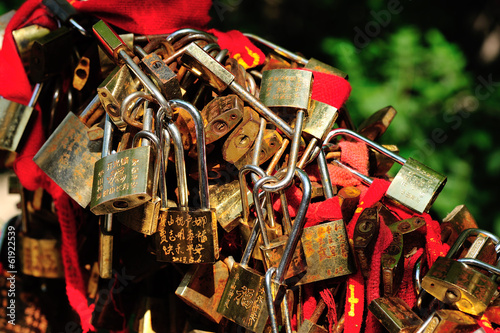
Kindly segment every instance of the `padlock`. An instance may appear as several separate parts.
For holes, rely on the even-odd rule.
[[[380,224],[378,214],[378,207],[371,207],[363,210],[358,219],[355,226],[353,238],[353,246],[359,267],[364,278],[368,279],[370,271],[371,258],[378,235]]]
[[[118,34],[111,29],[104,21],[101,20],[93,25],[93,31],[100,43],[105,53],[118,64],[125,63],[128,67],[137,77],[141,82],[145,86],[163,108],[164,106],[167,110],[171,110],[167,106],[167,101],[159,89],[134,61],[132,58],[133,54],[132,52]],[[167,118],[171,119],[172,115],[169,111],[167,111]]]
[[[146,235],[153,235],[157,229],[159,215],[161,203],[161,199],[157,196],[159,175],[155,174],[153,182],[152,196],[151,200],[140,206],[131,209],[124,212],[118,213],[115,215],[116,219],[124,225],[131,229]],[[157,137],[149,131],[144,130],[137,133],[134,138],[134,143],[140,138],[147,138],[156,148],[157,154],[162,154],[160,144]],[[160,169],[161,158],[157,158],[155,162],[155,173],[159,173]],[[166,198],[166,193],[163,193],[161,197]],[[148,109],[146,110],[152,113],[152,109]]]
[[[179,208],[170,208],[160,213],[160,221],[158,230],[161,236],[157,250],[157,260],[184,263],[214,263],[219,255],[217,224],[215,210],[210,208],[208,188],[208,174],[206,162],[205,141],[203,122],[198,110],[190,103],[180,100],[173,100],[169,102],[173,108],[182,108],[189,112],[194,120],[197,138],[199,193],[200,209],[189,209],[186,202],[180,202]],[[180,191],[187,191],[187,183],[184,178],[179,184]],[[175,146],[176,152],[183,148]],[[176,159],[176,164],[180,162]]]
[[[27,106],[17,103],[8,100],[0,97],[0,149],[8,150],[13,152],[18,151],[21,147],[19,146],[22,138],[33,112],[33,109],[37,101],[39,95],[42,89],[42,84],[36,84],[33,91],[32,96]]]
[[[367,152],[369,153],[369,168],[368,173],[375,177],[383,177],[387,174],[394,164],[394,160],[389,157],[371,149]],[[399,148],[395,145],[383,145],[381,146],[395,154],[399,154]]]
[[[223,261],[219,260],[213,265],[195,265],[191,266],[188,272],[184,276],[180,284],[174,293],[185,302],[211,320],[217,323],[221,322],[222,316],[216,310],[221,298],[224,288],[229,276],[229,268]]]
[[[128,67],[124,65],[120,67],[117,66],[97,88],[97,91],[103,107],[109,115],[114,124],[122,131],[124,131],[127,125],[122,118],[121,113],[121,106],[124,99],[131,94],[136,91],[135,84]]]
[[[445,257],[438,257],[437,259],[422,280],[422,288],[427,292],[442,302],[449,304],[466,313],[474,315],[481,315],[486,309],[493,297],[497,288],[496,278],[491,278],[462,262],[453,259],[467,238],[473,235],[483,234],[489,237],[498,244],[499,240],[496,236],[486,231],[478,229],[468,229],[462,232]]]
[[[303,131],[306,138],[310,139],[314,138],[318,140],[318,141],[322,141],[328,133],[332,130],[335,123],[338,117],[338,110],[334,107],[330,105],[311,99],[309,105],[307,109],[307,115],[304,124]]]
[[[358,188],[351,186],[346,186],[341,189],[337,194],[338,197],[343,219],[345,221],[350,221],[352,218],[358,205],[360,196],[361,196],[361,192]]]
[[[478,228],[477,223],[472,215],[468,209],[465,205],[459,205],[454,208],[442,221],[441,225],[442,231],[442,236],[443,242],[445,242],[450,246],[455,243],[458,237],[461,233],[467,229]]]
[[[243,103],[241,99],[235,95],[231,94],[226,96],[220,96],[215,98],[211,101],[202,109],[201,114],[205,122],[206,144],[209,144],[221,138],[234,129],[238,123],[243,119]]]
[[[88,111],[98,104],[99,100],[94,99],[82,113],[79,117],[69,111],[64,119],[47,140],[34,157],[33,161],[74,200],[84,208],[87,207],[91,200],[91,193],[94,170],[94,165],[101,156],[100,152],[94,152],[89,149],[89,139],[87,135],[88,128],[82,123],[81,119],[89,116]]]
[[[260,152],[258,155],[258,161],[256,165],[260,165],[264,163],[274,156],[281,146],[283,141],[283,139],[279,133],[275,130],[269,129],[265,129],[264,133],[260,147]],[[248,164],[253,164],[252,158],[255,153],[256,149],[258,149],[256,144],[250,149],[249,154],[245,154],[237,161],[233,164],[239,169]]]
[[[227,88],[229,88],[245,102],[252,106],[259,114],[274,125],[284,133],[287,137],[292,138],[294,130],[282,119],[273,112],[260,101],[251,94],[243,87],[234,81],[234,76],[223,66],[219,63],[200,47],[194,43],[190,43],[186,48],[184,53],[181,58],[182,63],[193,73],[197,76],[201,77],[213,87],[221,92]]]
[[[315,309],[313,313],[310,318],[305,320],[301,323],[300,327],[296,333],[327,333],[328,330],[321,326],[317,324],[319,318],[323,313],[326,306],[325,302],[322,297],[317,304]]]
[[[359,126],[357,132],[362,136],[372,141],[376,141],[379,137],[383,135],[394,118],[398,112],[394,109],[391,105],[381,109],[374,113],[362,122]]]
[[[387,330],[390,333],[409,333],[413,332],[423,324],[422,319],[415,313],[411,309],[406,302],[399,298],[395,297],[381,297],[371,301],[368,307],[371,312]]]
[[[451,332],[462,333],[479,332],[480,326],[474,318],[462,312],[455,310],[441,309],[436,311],[414,332],[417,333],[444,333]]]
[[[265,300],[266,299],[264,277],[257,271],[248,266],[249,259],[257,241],[260,228],[257,222],[253,228],[250,238],[246,246],[240,263],[235,263],[231,271],[220,302],[217,311],[230,320],[254,332],[263,332],[269,315]],[[310,186],[305,185],[303,195],[296,217],[293,229],[285,246],[284,254],[278,266],[275,279],[277,285],[281,285],[300,237],[301,232],[305,223],[305,215],[310,199]],[[296,171],[301,181],[305,183],[309,182],[307,175],[302,171],[297,169]],[[279,287],[276,301],[279,305],[284,296],[279,291],[283,289]]]
[[[152,53],[145,55],[141,60],[141,62],[144,66],[147,72],[160,89],[160,90],[164,95],[167,99],[173,99],[182,98],[182,95],[180,85],[176,75],[162,60],[156,53],[152,52]]]
[[[393,232],[393,240],[383,252],[381,256],[381,267],[382,273],[383,295],[386,297],[394,296],[399,289],[403,278],[404,269],[403,240],[403,235],[397,232]]]
[[[444,186],[446,182],[446,177],[438,173],[417,161],[411,158],[405,159],[393,153],[369,140],[350,130],[339,128],[331,131],[323,143],[325,146],[334,137],[340,135],[345,135],[366,143],[371,148],[381,153],[390,157],[400,164],[403,165],[391,183],[386,193],[387,197],[419,213],[428,212],[433,203]]]
[[[24,274],[36,277],[51,278],[64,278],[64,268],[62,260],[61,247],[61,241],[55,238],[47,238],[39,239],[26,236],[21,237],[21,265],[23,274]]]
[[[71,56],[74,51],[74,47],[80,42],[80,36],[74,29],[70,29],[63,26],[53,31],[41,38],[36,40],[33,44],[31,49],[29,70],[28,75],[32,82],[40,83],[45,81],[52,77],[58,75],[69,66],[72,58]]]
[[[151,199],[155,174],[157,174],[152,165],[158,165],[153,161],[160,158],[159,153],[154,157],[152,146],[143,146],[127,149],[122,151],[102,158],[95,163],[92,193],[92,198],[90,206],[91,211],[96,215],[100,215],[128,210],[143,204]]]
[[[233,130],[229,135],[224,144],[222,150],[222,155],[225,161],[233,164],[249,152],[258,134],[259,128],[259,117],[256,111],[249,107],[245,107],[243,111],[243,117],[241,123],[233,129]]]
[[[242,208],[239,180],[235,180],[228,183],[217,185],[213,185],[209,186],[209,200],[211,205],[215,208],[219,225],[227,232],[229,232],[235,228],[241,223]],[[253,205],[253,194],[249,191],[247,191],[247,198],[249,205]]]
[[[28,73],[30,68],[31,51],[33,43],[40,38],[41,38],[50,33],[50,30],[46,28],[36,24],[32,24],[12,31],[12,35],[14,40],[16,44],[17,50],[26,73]]]

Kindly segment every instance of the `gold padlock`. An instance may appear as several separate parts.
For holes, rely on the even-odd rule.
[[[219,253],[217,223],[215,211],[209,204],[208,179],[208,173],[206,161],[205,136],[203,122],[198,110],[190,103],[180,100],[173,100],[168,103],[174,108],[182,108],[189,112],[194,120],[197,137],[198,170],[199,186],[199,195],[200,209],[188,209],[186,199],[182,200],[179,208],[171,208],[160,212],[160,222],[158,228],[160,236],[157,248],[157,260],[162,261],[185,263],[213,263],[218,259]],[[177,175],[179,182],[178,186],[180,191],[187,193],[187,182],[184,168],[181,180],[181,175]],[[182,147],[174,146],[177,156],[183,160],[183,154]],[[180,161],[176,157],[176,166]]]
[[[201,114],[205,122],[206,144],[209,144],[221,138],[235,128],[238,123],[243,119],[243,103],[241,99],[235,95],[231,95],[221,96],[215,98],[211,101],[202,109]]]
[[[423,321],[417,314],[413,312],[406,302],[399,298],[395,297],[381,297],[371,301],[368,307],[371,312],[387,330],[390,333],[408,332],[407,333],[413,332],[422,325]]]
[[[386,193],[387,197],[419,213],[428,212],[428,211],[446,183],[447,178],[417,161],[411,158],[405,159],[397,155],[352,131],[345,129],[340,128],[330,131],[322,145],[327,145],[332,138],[339,135],[345,135],[365,143],[371,148],[395,160],[399,164],[403,165],[391,183]],[[371,182],[370,178],[361,176],[366,182]]]

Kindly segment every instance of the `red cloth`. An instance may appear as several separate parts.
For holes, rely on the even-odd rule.
[[[208,31],[216,36],[221,49],[227,49],[231,57],[236,59],[240,65],[241,65],[246,69],[255,67],[261,65],[265,62],[265,54],[259,49],[245,36],[241,32],[234,30],[226,32],[222,32],[214,29]]]
[[[346,102],[350,94],[352,88],[349,82],[343,78],[338,76],[326,73],[314,71],[309,69],[302,69],[304,70],[313,72],[313,79],[314,77],[311,99],[333,106],[338,109]]]

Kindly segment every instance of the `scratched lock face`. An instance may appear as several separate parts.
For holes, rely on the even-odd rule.
[[[130,149],[114,154],[105,157],[96,162],[94,170],[94,175],[92,191],[91,210],[94,214],[99,215],[124,211],[138,206],[150,200],[151,198],[153,174],[153,157],[151,146],[143,146]]]
[[[229,278],[221,298],[217,311],[226,318],[254,332],[263,332],[269,317],[267,307],[264,283],[265,278],[258,272],[251,268],[235,263],[231,270]]]

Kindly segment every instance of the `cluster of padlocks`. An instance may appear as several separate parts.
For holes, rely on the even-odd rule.
[[[164,35],[144,36],[127,33],[118,35],[105,21],[94,19],[91,32],[73,20],[73,8],[63,1],[43,1],[65,25],[51,32],[33,24],[13,32],[34,92],[28,107],[0,98],[2,149],[21,152],[37,100],[42,107],[43,127],[47,139],[32,160],[79,206],[69,210],[81,219],[72,245],[64,236],[65,246],[77,248],[88,289],[86,300],[95,306],[90,325],[95,329],[124,330],[143,332],[293,332],[379,332],[464,332],[487,331],[500,324],[497,276],[500,270],[496,265],[500,238],[479,228],[465,206],[459,206],[439,224],[427,214],[447,179],[416,160],[399,157],[397,147],[375,144],[397,114],[393,107],[382,108],[356,127],[343,104],[351,91],[344,72],[314,59],[305,59],[262,38],[249,34],[237,36],[266,56],[250,66],[220,45],[215,34],[186,28]],[[22,274],[43,279],[62,279],[75,268],[63,263],[57,219],[64,230],[69,227],[61,221],[61,209],[41,188],[35,191],[21,190],[23,214],[17,231]],[[116,273],[125,268],[131,280],[117,287]],[[402,165],[394,178],[386,175],[395,161]],[[71,83],[54,80],[63,72],[71,72]],[[69,51],[62,45],[79,41]],[[105,284],[109,296],[99,291]],[[9,269],[3,253],[4,271]],[[162,287],[153,284],[165,278]]]

